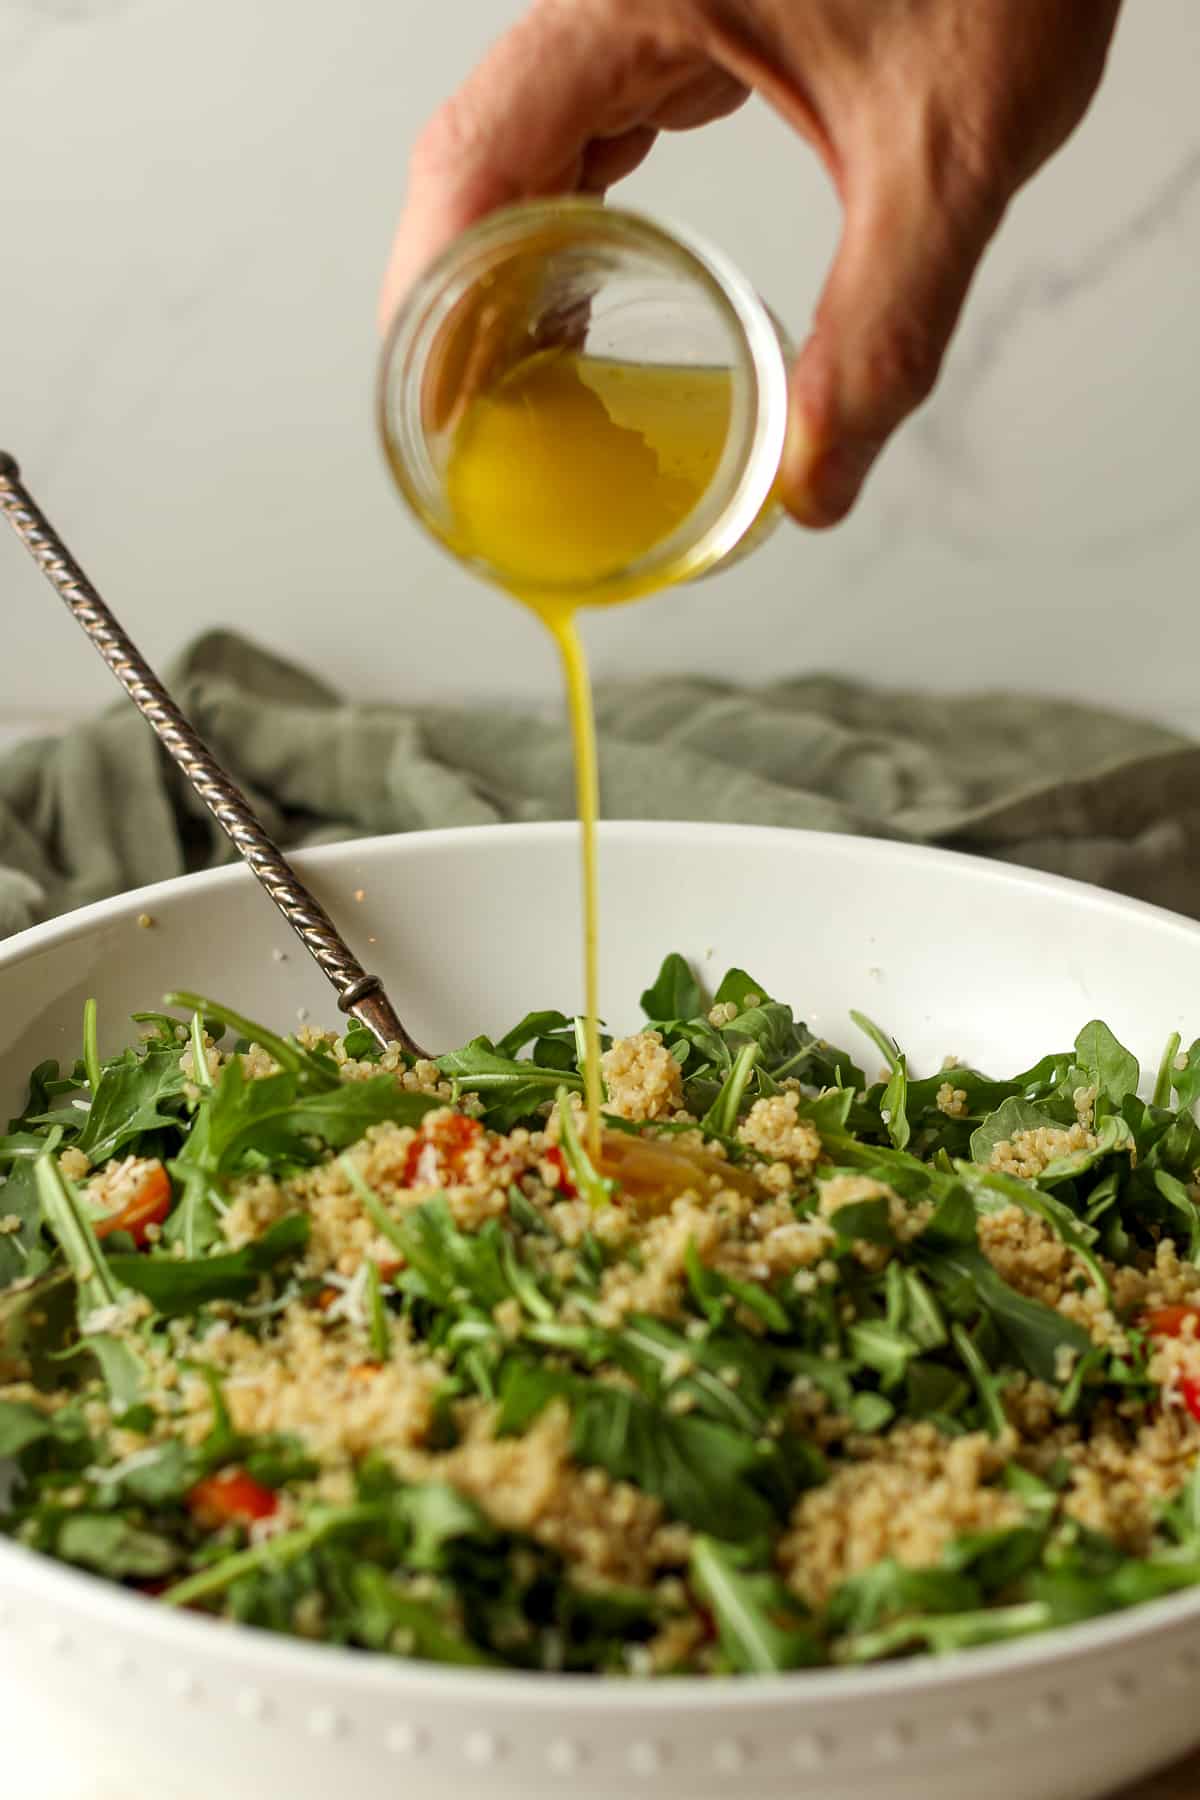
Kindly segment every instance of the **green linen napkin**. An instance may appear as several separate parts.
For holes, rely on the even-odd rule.
[[[805,675],[754,689],[689,677],[601,684],[597,697],[605,816],[709,820],[814,828],[940,844],[1085,879],[1200,916],[1200,746],[1156,725],[1076,703],[992,693],[946,698]],[[440,826],[570,817],[574,811],[570,745],[559,718],[506,707],[350,704],[313,674],[228,631],[196,639],[170,670],[169,682],[182,706],[285,847]],[[55,738],[26,741],[0,758],[0,935],[128,888],[232,859],[232,850],[127,701]]]

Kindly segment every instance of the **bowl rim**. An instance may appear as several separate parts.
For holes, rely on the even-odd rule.
[[[796,850],[803,842],[822,855],[869,862],[940,867],[994,887],[1059,894],[1091,909],[1121,917],[1140,917],[1187,936],[1200,935],[1200,921],[1152,903],[1073,878],[967,852],[896,839],[795,827],[682,821],[610,820],[598,822],[600,853],[608,846],[648,844],[666,849],[722,839],[732,845]],[[579,827],[574,819],[492,823],[358,837],[287,852],[302,875],[359,858],[436,856],[440,851],[477,844],[486,853],[504,846],[576,841]],[[89,903],[0,940],[0,969],[38,950],[85,935],[88,930],[182,894],[212,892],[256,880],[246,863],[239,860],[174,876]]]
[[[459,1701],[529,1706],[540,1710],[606,1712],[617,1706],[655,1713],[709,1709],[724,1715],[732,1709],[892,1698],[949,1691],[997,1676],[1039,1672],[1060,1661],[1103,1656],[1200,1617],[1200,1590],[1175,1594],[1108,1615],[997,1645],[864,1667],[821,1668],[748,1678],[676,1677],[661,1681],[605,1680],[591,1675],[512,1670],[476,1670],[382,1657],[333,1645],[311,1644],[251,1628],[223,1629],[218,1621],[153,1605],[140,1596],[0,1537],[0,1588],[38,1594],[81,1616],[182,1655],[211,1656],[285,1677],[291,1674],[374,1695],[405,1686]],[[921,864],[968,877],[992,888],[1050,893],[1117,918],[1136,919],[1193,939],[1200,938],[1200,922],[1156,905],[1070,878],[958,851],[888,839],[790,828],[684,821],[601,821],[601,848],[627,843],[668,848],[716,838],[794,853],[802,842],[821,856],[888,866]],[[470,826],[354,838],[295,852],[297,867],[315,872],[355,860],[430,855],[474,845],[480,850],[574,840],[578,824],[564,820]],[[159,881],[98,901],[22,931],[0,943],[0,970],[157,902],[254,881],[251,871],[240,862]]]

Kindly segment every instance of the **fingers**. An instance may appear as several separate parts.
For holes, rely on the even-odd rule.
[[[602,196],[607,189],[630,174],[646,159],[659,133],[651,126],[639,126],[614,137],[595,139],[586,146],[581,156],[578,183],[579,192]]]
[[[800,522],[819,528],[839,522],[851,509],[871,467],[890,435],[931,393],[976,267],[1004,209],[962,183],[948,183],[914,160],[893,155],[864,162],[861,180],[849,177],[843,235],[816,312],[813,330],[793,370],[790,432],[781,473],[781,491],[786,506]]]
[[[467,82],[434,117],[416,145],[410,165],[408,195],[383,288],[379,315],[384,329],[418,274],[463,230],[495,209],[520,200],[574,191],[600,193],[632,171],[648,153],[659,129],[683,130],[729,114],[747,97],[744,85],[711,62],[690,36],[664,15],[658,35],[649,27],[658,12],[605,0],[542,0],[494,47]]]
[[[543,7],[526,16],[498,43],[455,95],[435,114],[417,142],[410,162],[408,195],[386,275],[381,303],[381,321],[386,327],[400,299],[429,262],[466,227],[489,212],[517,200],[573,187],[589,132],[579,121],[595,108],[603,45],[592,43],[585,16],[574,21],[565,9]]]

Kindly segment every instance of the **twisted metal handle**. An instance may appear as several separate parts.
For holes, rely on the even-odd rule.
[[[246,800],[189,723],[121,627],[21,481],[19,467],[11,456],[0,450],[0,508],[43,573],[79,623],[139,711],[335,989],[340,1010],[358,1018],[383,1046],[395,1041],[412,1054],[423,1054],[390,1005],[379,977],[366,973],[321,905],[299,879]]]

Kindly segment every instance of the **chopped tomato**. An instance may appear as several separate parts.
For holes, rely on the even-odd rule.
[[[229,1468],[201,1479],[188,1493],[188,1507],[200,1524],[212,1529],[228,1524],[249,1525],[274,1514],[278,1506],[277,1495],[241,1469]]]
[[[438,1187],[463,1184],[472,1154],[485,1135],[479,1122],[456,1113],[447,1112],[430,1121],[410,1149],[404,1169],[404,1185]]]
[[[1200,1307],[1181,1303],[1175,1303],[1152,1311],[1141,1320],[1142,1328],[1153,1337],[1176,1338],[1183,1336],[1188,1322],[1193,1322],[1194,1334],[1200,1341]],[[1193,1418],[1200,1422],[1200,1376],[1183,1375],[1177,1382],[1176,1389],[1185,1408]]]
[[[572,1178],[562,1148],[552,1145],[544,1154],[543,1161],[554,1167],[558,1173],[557,1191],[567,1198],[575,1198],[578,1194],[578,1190]]]
[[[1155,1310],[1144,1316],[1140,1323],[1143,1329],[1152,1336],[1175,1338],[1183,1335],[1185,1326],[1189,1320],[1195,1322],[1195,1335],[1200,1339],[1200,1307],[1181,1303],[1175,1303]]]
[[[148,1228],[162,1223],[169,1213],[172,1195],[170,1179],[162,1163],[155,1160],[146,1163],[130,1196],[117,1210],[94,1221],[96,1236],[101,1239],[118,1232],[128,1233],[140,1249],[148,1243]]]

